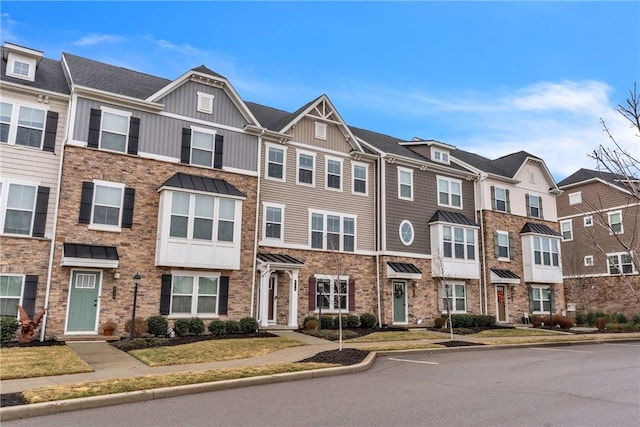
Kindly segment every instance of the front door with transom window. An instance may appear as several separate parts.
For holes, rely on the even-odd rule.
[[[97,271],[92,271],[74,270],[72,274],[67,323],[67,332],[95,332],[99,298],[101,272]]]
[[[497,315],[497,322],[507,322],[506,311],[506,286],[498,285],[496,288]]]
[[[407,323],[406,310],[406,283],[402,281],[394,281],[392,285],[393,293],[393,323]]]

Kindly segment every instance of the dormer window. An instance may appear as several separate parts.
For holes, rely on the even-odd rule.
[[[432,148],[432,159],[433,161],[445,164],[449,164],[450,163],[449,158],[449,153],[438,149]]]
[[[8,43],[3,44],[3,59],[7,60],[6,74],[7,76],[31,81],[35,81],[35,73],[37,64],[42,60],[42,52]]]
[[[22,76],[27,77],[29,76],[30,64],[28,63],[17,60],[15,60],[13,66],[13,74]]]

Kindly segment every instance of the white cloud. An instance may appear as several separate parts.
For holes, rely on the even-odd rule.
[[[94,46],[99,44],[119,42],[124,40],[124,38],[120,36],[104,34],[89,34],[74,42],[73,44],[77,46],[81,46],[85,47],[90,46]]]

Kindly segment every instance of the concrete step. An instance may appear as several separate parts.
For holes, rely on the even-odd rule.
[[[92,335],[91,335],[54,335],[52,338],[57,341],[68,342],[101,342],[116,341],[121,340],[119,336]]]

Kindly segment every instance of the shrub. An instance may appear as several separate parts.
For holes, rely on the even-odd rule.
[[[577,325],[587,325],[587,317],[585,314],[581,313],[577,314],[575,319]]]
[[[201,318],[196,317],[192,317],[189,321],[189,325],[188,329],[190,334],[196,335],[200,335],[204,333],[205,329],[204,323]]]
[[[168,328],[168,323],[167,319],[163,316],[158,315],[156,316],[152,316],[147,319],[148,331],[151,334],[155,336],[166,336]]]
[[[553,327],[558,326],[563,329],[569,329],[574,326],[575,323],[573,318],[565,316],[552,315],[554,316],[552,317],[553,323]]]
[[[628,323],[628,319],[627,318],[624,314],[620,313],[616,313],[612,316],[611,317],[612,323],[615,323],[624,324]]]
[[[13,337],[14,338],[19,327],[19,324],[16,318],[10,317],[0,317],[0,344],[5,345],[12,341]]]
[[[640,315],[634,315],[632,318],[632,323],[636,324],[640,324]]]
[[[334,324],[335,326],[334,318],[333,316],[325,315],[320,317],[320,321],[321,329],[335,329]]]
[[[234,320],[227,320],[225,323],[225,333],[228,334],[237,334],[241,333],[241,329],[238,321]]]
[[[214,335],[219,336],[224,335],[225,333],[225,322],[221,320],[214,320],[209,323],[208,328],[209,332]]]
[[[161,346],[169,342],[169,338],[138,338],[121,340],[113,343],[112,345],[116,347],[122,351],[127,352],[134,350],[150,348]]]
[[[485,327],[495,326],[495,317],[486,315],[460,314],[455,314],[451,316],[452,324],[454,328],[462,328]]]
[[[596,322],[596,314],[593,312],[588,312],[586,316],[586,324],[591,327],[595,326]]]
[[[148,330],[148,325],[146,319],[142,318],[136,318],[134,328],[134,337],[142,337]],[[126,332],[131,332],[131,320],[127,320],[124,327]]]
[[[324,330],[312,330],[308,331],[308,335],[314,336],[316,337],[334,341],[339,339],[340,332],[337,330],[322,329]],[[347,330],[342,330],[342,336],[344,340],[355,338],[359,335],[355,331]]]
[[[239,326],[242,333],[248,334],[252,334],[257,332],[259,328],[259,324],[258,324],[257,320],[251,317],[245,317],[239,320]]]
[[[318,321],[316,317],[314,316],[308,316],[304,318],[303,323],[303,329],[306,331],[317,329]]]
[[[599,331],[604,331],[606,327],[607,321],[608,320],[604,317],[597,317],[596,320],[596,326]]]
[[[190,320],[188,319],[175,319],[173,327],[176,334],[176,335],[181,337],[187,335],[189,331],[190,324]]]
[[[640,325],[635,323],[627,322],[629,323],[608,323],[604,326],[608,332],[636,332],[640,331]]]
[[[376,317],[373,314],[369,313],[363,313],[360,317],[360,327],[365,328],[375,328],[377,321]]]
[[[354,329],[359,327],[360,323],[360,319],[358,316],[354,315],[346,315],[348,316],[343,316],[343,327],[349,329]]]
[[[446,322],[446,319],[443,317],[439,317],[434,320],[434,327],[439,329],[443,328]]]
[[[539,327],[546,323],[548,324],[549,323],[544,321],[547,320],[548,322],[548,316],[536,315],[532,315],[531,317],[530,315],[530,320],[533,327]]]

